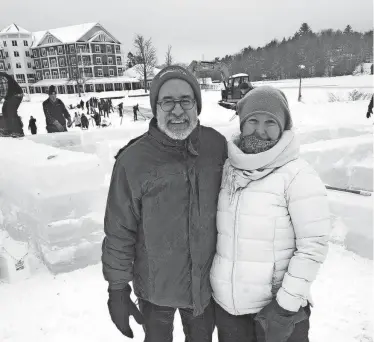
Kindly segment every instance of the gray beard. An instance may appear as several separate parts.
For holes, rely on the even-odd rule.
[[[196,121],[194,120],[190,121],[190,123],[189,127],[185,130],[180,132],[176,132],[169,130],[165,121],[159,122],[161,121],[157,120],[157,125],[159,129],[169,137],[174,140],[184,140],[188,138],[188,137],[196,127],[197,125],[197,119]]]

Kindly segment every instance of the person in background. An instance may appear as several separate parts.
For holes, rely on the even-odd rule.
[[[86,103],[87,115],[89,115],[89,107],[90,109],[89,104],[89,102],[88,99]]]
[[[46,129],[48,133],[65,132],[67,131],[67,125],[70,127],[72,123],[71,117],[63,102],[57,98],[56,91],[56,87],[52,85],[48,89],[49,98],[43,102],[43,110],[45,115],[46,121]]]
[[[373,113],[373,97],[374,95],[372,95],[368,108],[366,116],[368,118],[370,118]]]
[[[0,101],[4,99],[2,110],[4,122],[4,129],[0,131],[0,136],[19,138],[24,136],[23,125],[21,119],[18,114],[18,109],[22,101],[23,97],[23,93],[22,89],[19,85],[11,76],[4,72],[0,72]]]
[[[81,123],[82,129],[88,129],[89,125],[89,121],[86,115],[83,113],[81,116],[80,121],[81,119]]]
[[[250,82],[244,82],[239,85],[239,89],[241,93],[241,98],[242,98],[249,92],[254,89],[254,88]]]
[[[209,272],[215,249],[217,235],[216,226],[217,201],[221,180],[223,164],[227,157],[226,139],[214,129],[200,125],[198,118],[202,108],[201,90],[196,78],[184,68],[177,66],[169,66],[160,71],[153,80],[150,92],[150,100],[153,116],[147,132],[119,151],[114,166],[108,196],[104,224],[105,238],[103,242],[102,264],[104,277],[109,283],[109,294],[108,307],[112,321],[125,336],[132,338],[133,333],[129,324],[129,316],[133,315],[138,324],[142,324],[145,331],[145,341],[160,342],[172,342],[175,312],[179,310],[187,342],[211,342],[214,328],[214,314],[209,277]],[[131,298],[131,281],[139,303],[139,310]]]
[[[95,123],[97,127],[101,127],[101,117],[99,113],[95,110],[94,111],[94,116],[93,116]]]
[[[29,121],[29,125],[28,128],[31,132],[32,136],[33,135],[37,134],[37,129],[36,122],[37,120],[32,116],[31,116]]]
[[[74,117],[74,118],[73,122],[74,120],[74,126],[77,127],[81,127],[81,117],[76,111]]]
[[[83,99],[81,99],[80,103],[80,107],[83,111],[84,109],[84,103]]]
[[[308,342],[311,297],[310,289],[327,254],[331,223],[326,189],[318,175],[307,162],[299,158],[300,148],[299,142],[292,128],[292,121],[287,99],[283,92],[270,86],[263,86],[252,90],[237,104],[240,123],[240,134],[228,143],[228,159],[225,164],[218,204],[217,224],[218,234],[217,249],[211,270],[211,283],[214,299],[219,342]]]
[[[134,106],[133,107],[134,121],[135,121],[139,120],[137,118],[137,114],[139,110],[139,104],[138,104]]]

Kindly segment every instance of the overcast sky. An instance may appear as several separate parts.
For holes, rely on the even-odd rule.
[[[234,53],[247,46],[257,47],[262,46],[274,38],[280,39],[293,35],[304,21],[315,31],[330,28],[343,30],[348,23],[356,30],[365,31],[373,29],[373,0],[203,0],[63,0],[57,1],[35,0],[1,0],[2,4],[0,12],[0,28],[5,27],[13,22],[30,31],[36,31],[87,22],[99,22],[111,33],[122,42],[126,53],[132,49],[132,42],[135,32],[152,38],[158,53],[158,63],[163,63],[168,44],[172,45],[172,54],[177,61],[189,63],[193,59],[211,59]]]

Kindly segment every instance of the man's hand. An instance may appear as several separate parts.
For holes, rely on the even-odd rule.
[[[295,328],[296,323],[298,323],[308,318],[302,306],[298,312],[294,312],[283,309],[277,302],[274,298],[272,302],[265,307],[257,314],[255,318],[261,325],[264,331],[265,335],[265,342],[286,342],[292,334]]]
[[[367,118],[370,118],[372,113],[369,111],[368,111],[366,115]]]
[[[64,127],[62,126],[58,120],[55,120],[53,123],[54,126],[61,132],[65,131],[64,130]]]
[[[129,338],[134,338],[133,332],[130,326],[129,321],[129,316],[132,315],[138,324],[144,324],[144,320],[143,316],[140,312],[137,307],[132,301],[130,297],[131,289],[130,285],[127,284],[124,290],[108,290],[109,294],[108,306],[111,318],[113,322],[121,333],[125,336]]]

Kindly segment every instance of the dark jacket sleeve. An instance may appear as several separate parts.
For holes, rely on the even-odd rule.
[[[68,120],[71,120],[71,118],[70,114],[66,108],[66,107],[62,101],[60,99],[61,104],[63,107],[63,113],[64,117]]]
[[[113,171],[108,196],[104,222],[104,228],[105,236],[102,247],[102,261],[104,278],[109,282],[109,289],[123,289],[128,282],[132,281],[133,277],[133,264],[135,256],[135,247],[137,230],[140,214],[140,201],[131,187],[124,167],[121,163],[122,158],[116,161]]]

